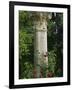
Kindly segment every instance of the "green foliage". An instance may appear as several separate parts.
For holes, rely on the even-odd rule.
[[[62,53],[63,55],[62,51],[63,53],[62,49],[63,51],[63,17],[62,13],[57,13],[57,15],[55,19],[56,20],[49,20],[48,25],[48,37],[47,35],[48,39],[48,71],[54,73],[54,76],[58,77],[61,76],[59,77],[63,76],[63,69],[62,71],[63,67],[63,58]]]
[[[47,36],[48,40],[47,38],[48,42],[47,40],[48,44],[48,67],[45,67],[47,66],[43,64],[42,68],[40,65],[38,65],[36,66],[41,67],[42,71],[42,76],[45,77],[46,77],[47,70],[48,72],[48,77],[62,77],[63,75],[63,14],[61,13],[57,13],[57,15],[55,19],[56,20],[48,20],[48,29]],[[33,25],[32,27],[32,21],[30,19],[30,12],[24,11],[19,11],[19,77],[20,79],[29,78],[34,78],[33,74],[34,68],[34,30],[32,29]]]
[[[56,62],[56,52],[55,54],[54,50],[53,50],[49,52],[48,55],[49,59],[48,57],[48,64],[49,62],[48,67],[48,71],[54,73],[55,72]]]
[[[31,71],[32,73],[33,61],[33,51],[34,53],[33,46],[33,41],[34,37],[33,39],[34,36],[32,28],[32,25],[30,24],[32,24],[29,19],[29,15],[28,12],[24,11],[19,11],[19,77],[20,79],[25,78],[32,78],[32,75]]]
[[[30,78],[33,78],[33,65],[31,63],[27,62],[23,63],[23,71],[20,76],[21,79],[28,78],[26,79]]]
[[[19,11],[19,27],[20,29],[27,28],[29,28],[27,30],[31,31],[32,33],[32,30],[29,30],[32,29],[32,20],[31,22],[29,15],[31,14],[29,12],[25,11]]]
[[[25,32],[22,30],[20,30],[19,35],[19,52],[20,58],[21,60],[23,55],[27,55],[29,53],[28,44],[26,43],[28,38],[26,32]]]

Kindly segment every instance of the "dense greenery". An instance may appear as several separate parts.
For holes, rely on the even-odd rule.
[[[20,79],[27,78],[34,78],[35,71],[34,66],[34,31],[32,27],[32,20],[30,18],[30,12],[23,11],[19,11],[19,77]],[[47,29],[48,28],[47,36],[48,40],[47,38],[48,42],[48,68],[46,68],[44,66],[43,71],[44,71],[43,74],[44,76],[45,71],[48,69],[48,77],[62,77],[63,75],[63,17],[62,13],[56,13],[56,15],[55,17],[53,12],[53,16],[52,19],[48,20],[48,25]]]

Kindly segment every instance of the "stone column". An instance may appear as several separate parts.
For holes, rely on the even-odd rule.
[[[48,57],[47,44],[47,22],[46,18],[47,20],[45,13],[44,13],[38,12],[40,13],[35,13],[34,20],[33,25],[34,23],[33,28],[35,29],[34,38],[34,62],[36,73],[35,77],[39,78],[42,77],[43,77],[42,72],[43,72],[43,68],[49,67],[48,66]]]

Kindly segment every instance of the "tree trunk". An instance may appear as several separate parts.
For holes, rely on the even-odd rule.
[[[34,40],[34,62],[36,73],[35,72],[35,77],[39,78],[42,77],[46,77],[47,73],[48,72],[43,70],[47,70],[46,69],[48,66],[48,58],[47,45],[47,24],[46,15],[44,13],[38,12],[40,13],[35,13],[34,24],[33,28],[35,29],[35,33],[34,37],[35,35]]]

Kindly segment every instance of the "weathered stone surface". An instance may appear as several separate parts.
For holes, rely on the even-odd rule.
[[[43,68],[44,64],[47,68],[48,64],[48,60],[47,49],[47,17],[45,13],[34,13],[33,16],[34,18],[33,27],[35,30],[34,44],[34,62],[37,74],[36,72],[36,74],[37,78],[41,76],[41,72],[40,72],[42,67],[43,69],[44,67]],[[35,15],[35,16],[34,17],[34,15]]]

